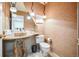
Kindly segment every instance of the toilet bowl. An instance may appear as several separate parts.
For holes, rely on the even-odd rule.
[[[41,44],[40,42],[40,47],[43,54],[43,56],[47,56],[50,49],[50,45],[46,43],[42,42]]]
[[[44,35],[39,35],[37,36],[36,37],[36,43],[40,45],[40,49],[42,53],[43,56],[47,56],[48,54],[49,49],[50,51],[50,45],[49,44],[44,42]]]

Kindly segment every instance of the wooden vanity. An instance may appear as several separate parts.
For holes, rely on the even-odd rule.
[[[79,58],[79,40],[78,38],[77,49],[77,55]]]
[[[27,34],[23,36],[10,36],[2,37],[3,43],[3,56],[6,57],[6,56],[9,57],[14,57],[12,56],[16,57],[14,56],[19,57],[21,57],[22,55],[23,54],[25,55],[22,56],[24,56],[28,56],[26,55],[31,53],[31,46],[34,44],[36,44],[35,40],[36,42],[35,37],[36,35],[37,37],[38,33],[34,33],[32,34]],[[24,51],[23,52],[23,53],[20,51],[22,49],[20,48],[19,49],[16,47],[21,47],[19,46],[21,45],[22,45]],[[21,42],[21,44],[18,43],[19,42]],[[23,42],[23,43],[22,44],[22,42]],[[17,46],[17,45],[18,45],[18,46]],[[21,52],[21,54],[20,53]]]

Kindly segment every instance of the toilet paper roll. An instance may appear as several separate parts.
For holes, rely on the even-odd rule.
[[[48,44],[49,42],[50,44],[51,38],[46,39],[48,40]]]

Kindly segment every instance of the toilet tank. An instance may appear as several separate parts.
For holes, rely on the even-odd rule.
[[[44,42],[44,35],[40,35],[36,36],[36,43],[39,43]]]

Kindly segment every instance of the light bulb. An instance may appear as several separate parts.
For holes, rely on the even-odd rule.
[[[31,14],[30,12],[30,16],[34,16],[36,15],[32,12]]]
[[[17,9],[15,7],[11,7],[10,10],[12,12],[17,12]]]
[[[27,19],[30,20],[32,18],[29,16],[27,16]]]
[[[16,14],[12,14],[13,17],[17,17],[17,15]]]
[[[44,14],[43,18],[45,19],[46,17]]]

